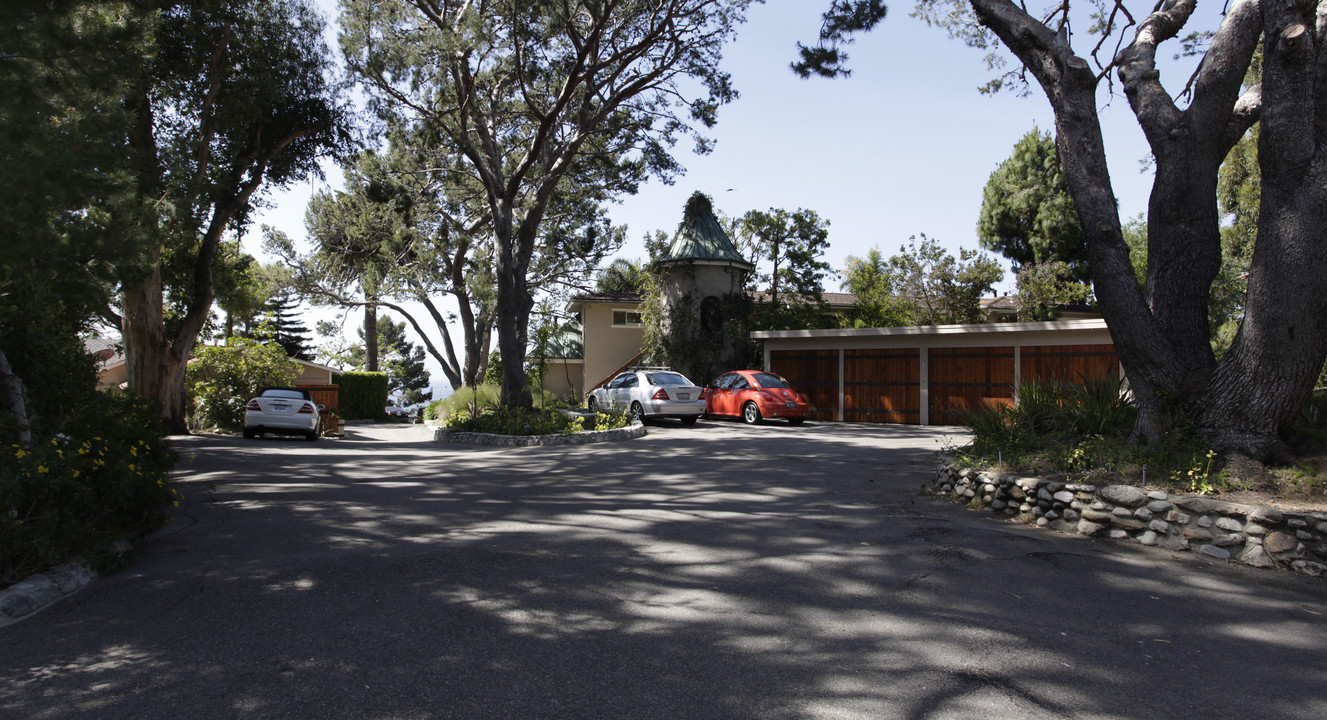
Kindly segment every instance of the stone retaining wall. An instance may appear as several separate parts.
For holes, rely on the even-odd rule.
[[[1327,577],[1327,513],[1299,513],[1155,491],[1147,492],[1129,485],[1095,485],[1052,481],[1041,478],[1013,476],[962,468],[947,460],[940,465],[935,481],[938,494],[971,507],[1014,518],[1022,522],[1061,531],[1200,554],[1260,568],[1283,568],[1317,577]]]
[[[571,434],[518,436],[468,432],[449,432],[445,426],[434,426],[434,442],[469,444],[499,447],[519,447],[557,445],[574,445],[617,441],[638,438],[646,434],[645,426],[639,422],[633,422],[630,426],[602,431],[585,431]]]

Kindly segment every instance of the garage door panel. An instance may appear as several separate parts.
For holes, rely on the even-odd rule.
[[[1061,345],[1057,346],[1028,346],[1022,348],[1020,362],[1021,381],[1025,383],[1042,382],[1057,382],[1080,383],[1086,381],[1105,379],[1114,380],[1120,378],[1118,357],[1112,345]]]
[[[838,420],[838,381],[839,363],[837,350],[809,350],[805,351],[774,351],[770,353],[770,369],[787,380],[798,393],[806,397],[812,408],[808,417],[814,420]]]
[[[929,352],[928,401],[930,424],[963,424],[965,412],[985,406],[991,407],[1012,405],[1014,394],[1014,349],[1010,347],[978,347],[974,348],[932,348]]]
[[[845,420],[863,422],[919,424],[920,420],[920,353],[918,349],[898,349],[846,350],[844,356],[844,402]]]

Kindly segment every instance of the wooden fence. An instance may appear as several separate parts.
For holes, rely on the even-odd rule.
[[[321,414],[323,428],[322,432],[326,434],[338,434],[340,430],[339,397],[339,385],[300,385],[300,389],[309,391],[314,403],[325,406],[325,410]]]

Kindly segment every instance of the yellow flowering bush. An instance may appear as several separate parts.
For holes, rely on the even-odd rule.
[[[0,588],[37,572],[78,556],[103,569],[119,559],[114,549],[116,541],[152,532],[164,522],[167,509],[177,502],[165,476],[174,463],[174,454],[164,440],[165,427],[154,405],[134,394],[99,395],[67,417],[53,436],[37,438],[29,449],[15,444],[0,445]]]

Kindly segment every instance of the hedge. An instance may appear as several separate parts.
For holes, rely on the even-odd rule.
[[[381,372],[344,372],[339,377],[339,396],[340,414],[343,419],[378,419],[384,416],[388,400],[388,376]]]

